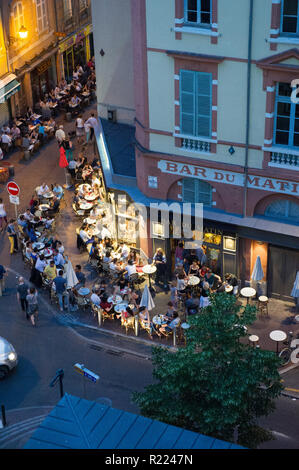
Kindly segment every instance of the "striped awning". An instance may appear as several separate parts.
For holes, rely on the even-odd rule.
[[[12,96],[20,90],[21,84],[17,81],[17,77],[14,74],[10,73],[1,78],[0,79],[0,103],[2,103],[6,101]]]

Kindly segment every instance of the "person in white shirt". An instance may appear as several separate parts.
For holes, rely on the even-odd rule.
[[[128,246],[124,243],[119,244],[121,245],[121,258],[124,259],[128,258],[130,250]]]
[[[4,159],[3,158],[3,152],[1,148],[0,149],[0,160]]]
[[[99,296],[98,297],[98,292],[96,288],[94,286],[92,289],[92,294],[90,298],[91,301],[95,306],[100,307],[101,300]]]
[[[65,250],[65,249],[61,242],[58,242],[57,245],[57,249],[59,253],[63,254]]]
[[[136,274],[137,273],[136,269],[136,265],[134,264],[132,260],[131,259],[128,263],[128,264],[125,269],[127,273],[125,276],[126,277],[130,277],[132,274]]]
[[[110,270],[114,271],[115,272],[120,270],[120,269],[117,263],[118,262],[117,258],[115,258],[111,261],[113,262],[110,262],[109,266]]]
[[[60,146],[65,139],[66,137],[64,130],[63,125],[60,125],[58,130],[56,131],[55,136],[57,141],[59,145]]]
[[[92,141],[94,134],[99,131],[99,125],[98,118],[97,120],[94,113],[92,113],[90,118],[86,121],[86,124],[89,124],[91,128],[90,136],[90,140]]]
[[[92,176],[92,187],[94,187],[96,185],[101,186],[101,182],[98,177],[94,174]]]
[[[78,80],[79,79],[79,75],[78,71],[74,71],[73,74],[73,80]]]
[[[56,250],[55,253],[54,258],[54,262],[56,266],[58,266],[63,267],[66,262],[62,254],[60,253]]]
[[[18,139],[16,138],[20,137],[21,133],[20,129],[14,124],[12,129],[11,132],[11,136],[13,140]]]
[[[3,126],[2,131],[4,133],[5,133],[9,135],[11,132],[11,128],[10,130],[9,126],[5,125],[7,126]]]
[[[45,268],[47,265],[47,263],[44,258],[44,255],[40,255],[40,257],[38,257],[35,265],[35,269],[39,271],[41,273],[43,273]]]
[[[43,195],[48,193],[49,192],[49,188],[46,183],[43,183],[40,187],[37,192],[38,196],[43,196]]]
[[[111,238],[112,236],[111,237],[111,233],[108,229],[107,226],[104,225],[101,231],[101,238],[104,240],[107,236],[107,238]]]
[[[1,140],[3,144],[7,144],[9,146],[11,145],[12,141],[10,136],[6,133],[4,133],[1,138]]]
[[[76,133],[78,144],[82,144],[84,141],[84,132],[85,134],[84,127],[84,121],[81,114],[80,114],[76,120]]]
[[[58,96],[59,98],[60,91],[61,91],[59,87],[57,85],[54,91],[55,96],[56,100]]]
[[[29,209],[27,209],[25,213],[23,215],[25,219],[26,220],[30,222],[34,219],[34,215],[31,213]]]

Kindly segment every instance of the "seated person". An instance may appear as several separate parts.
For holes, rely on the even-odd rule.
[[[22,226],[22,229],[26,228],[28,224],[28,222],[25,218],[24,215],[20,215],[18,219],[18,224],[21,228]]]
[[[93,172],[93,170],[91,166],[87,164],[88,165],[85,165],[82,171],[82,179],[85,181],[89,180]]]
[[[54,260],[51,260],[49,265],[46,266],[43,275],[44,273],[44,275],[48,281],[53,281],[57,276],[57,270],[55,265]]]
[[[56,183],[53,186],[52,191],[56,197],[60,200],[63,196],[64,192],[63,193],[63,188],[59,185]]]
[[[162,324],[162,325],[159,329],[159,333],[161,334],[165,334],[170,332],[177,328],[177,327],[180,323],[180,320],[177,312],[174,312],[173,315],[173,319],[169,322]]]
[[[47,215],[44,223],[45,224],[45,228],[48,230],[51,229],[52,226],[55,219],[50,217],[51,216]]]
[[[173,303],[174,302],[169,301],[167,305],[168,305],[168,308],[166,313],[165,316],[168,319],[166,320],[171,320],[173,319],[173,315],[175,311],[175,309]]]
[[[32,243],[31,241],[27,241],[26,245],[25,254],[26,258],[29,260],[33,259],[32,258],[31,255],[33,250],[32,249]]]
[[[208,268],[206,273],[204,277],[204,280],[208,283],[210,288],[213,288],[215,281],[220,280],[221,282],[221,278],[217,275],[213,273],[212,272],[210,268]]]
[[[60,204],[60,201],[55,195],[50,203],[50,208],[47,212],[48,217],[49,216],[52,216],[56,214],[58,212]]]
[[[40,198],[41,197],[45,194],[49,193],[49,188],[46,183],[44,183],[38,188],[37,193],[37,194]]]
[[[109,265],[112,261],[111,252],[110,250],[106,250],[105,255],[104,253],[103,262],[105,263],[109,263]]]
[[[92,305],[93,303],[96,307],[100,307],[101,301],[101,300],[98,294],[98,289],[95,287],[93,287],[92,290],[92,294],[90,298]]]
[[[177,289],[179,294],[185,293],[185,289],[186,285],[185,278],[184,274],[179,274],[178,276],[177,285]]]
[[[117,258],[115,258],[110,262],[109,266],[110,270],[116,273],[116,272],[120,272],[121,270],[120,266],[119,266]]]
[[[37,242],[37,237],[35,233],[34,227],[29,221],[25,230],[27,235],[32,243]]]
[[[88,226],[87,224],[83,224],[81,227],[79,234],[83,242],[87,244],[93,242],[93,240],[90,236],[88,230]]]
[[[127,259],[129,255],[130,250],[128,246],[123,242],[120,242],[119,247],[117,251],[119,253],[121,253],[121,258],[123,259]]]
[[[100,307],[108,314],[112,314],[113,312],[113,304],[108,302],[108,297],[106,293],[104,293],[101,298],[101,300]]]
[[[86,279],[86,278],[83,272],[82,273],[82,269],[81,265],[76,265],[75,269],[75,273],[77,278],[79,282],[76,286],[75,285],[76,289],[78,289],[82,287],[85,287]]]
[[[61,241],[57,241],[57,251],[62,254],[64,253],[65,249]]]
[[[54,262],[57,268],[62,270],[66,262],[62,254],[55,250],[54,253]]]
[[[200,300],[198,296],[194,293],[191,296],[189,293],[187,300],[185,301],[185,305],[187,312],[188,315],[192,315],[197,313],[199,308],[200,302]]]
[[[130,278],[130,276],[137,273],[136,266],[133,261],[134,260],[129,260],[127,266],[125,268],[126,273],[125,276],[126,278]]]

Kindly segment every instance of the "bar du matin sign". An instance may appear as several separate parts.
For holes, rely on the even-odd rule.
[[[160,160],[158,163],[158,167],[162,173],[166,173],[175,175],[179,175],[183,177],[188,177],[197,178],[201,180],[244,187],[245,174],[215,169],[182,163]],[[297,196],[299,196],[299,183],[271,178],[252,175],[248,175],[248,187],[261,190]]]

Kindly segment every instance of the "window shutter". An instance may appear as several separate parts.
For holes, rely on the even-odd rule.
[[[212,92],[211,94],[212,83],[211,74],[203,73],[197,73],[197,136],[210,137],[211,135],[211,118],[212,104],[211,100]]]
[[[183,202],[186,203],[195,203],[196,201],[196,180],[191,178],[187,178],[183,180]]]
[[[195,72],[182,70],[180,74],[180,99],[181,121],[181,133],[188,135],[195,135]]]

